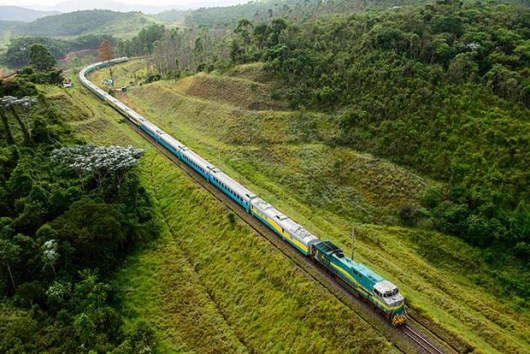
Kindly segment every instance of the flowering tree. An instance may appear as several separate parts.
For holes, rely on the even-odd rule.
[[[118,189],[127,174],[130,170],[138,165],[138,160],[143,154],[143,150],[135,148],[131,146],[110,146],[80,145],[79,146],[69,147],[53,150],[52,155],[53,161],[77,172],[84,189],[82,178],[86,175],[92,175],[97,181],[100,187],[105,179],[110,175],[114,175]]]
[[[54,266],[59,257],[59,254],[57,250],[58,248],[58,244],[56,240],[52,239],[47,241],[43,244],[41,248],[43,251],[43,258],[42,258],[45,264],[51,266],[51,267],[56,277],[56,271]]]

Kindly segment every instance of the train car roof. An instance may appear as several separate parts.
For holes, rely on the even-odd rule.
[[[176,149],[183,146],[183,144],[170,135],[168,134],[164,134],[163,136],[162,134],[162,139],[167,142],[175,146],[172,146]]]
[[[207,161],[197,154],[190,149],[188,148],[184,148],[186,149],[181,149],[183,155],[187,157],[188,159],[193,161],[194,163],[202,165],[200,167],[204,169],[206,173],[206,171],[209,169],[207,168],[213,166]]]
[[[221,181],[226,185],[234,192],[243,198],[249,198],[255,196],[255,194],[234,180],[219,169],[213,169],[211,173],[216,178]]]

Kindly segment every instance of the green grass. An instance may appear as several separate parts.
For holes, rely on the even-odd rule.
[[[402,203],[417,204],[424,190],[433,183],[407,170],[373,157],[345,149],[331,147],[335,126],[332,118],[308,113],[276,112],[250,112],[240,106],[206,100],[204,95],[188,96],[182,94],[190,82],[165,81],[133,88],[127,95],[146,117],[217,165],[218,148],[221,152],[220,167],[240,182],[259,194],[321,238],[326,238],[338,243],[346,250],[350,247],[350,230],[353,223],[358,225],[357,259],[400,286],[410,306],[417,312],[454,334],[479,351],[525,353],[530,352],[530,334],[526,325],[530,320],[530,312],[526,301],[513,292],[505,292],[505,282],[521,270],[514,267],[499,267],[494,260],[486,262],[479,251],[454,237],[420,229],[407,228],[396,225],[396,209]],[[209,81],[199,78],[203,83]]]
[[[158,352],[199,353],[237,352],[322,353],[351,352],[395,352],[387,340],[364,323],[357,315],[309,277],[291,261],[239,220],[231,224],[227,207],[215,199],[138,136],[129,126],[119,123],[123,120],[112,110],[78,88],[67,91],[49,87],[48,94],[55,102],[73,112],[70,119],[73,128],[81,135],[98,144],[132,144],[146,149],[146,154],[141,163],[141,178],[156,203],[162,234],[158,240],[130,258],[118,275],[116,283],[123,289],[123,311],[131,322],[142,319],[154,324],[160,344]]]

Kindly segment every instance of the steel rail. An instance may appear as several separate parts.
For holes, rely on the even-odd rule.
[[[178,167],[182,171],[238,216],[241,220],[297,265],[302,271],[329,291],[334,297],[353,311],[368,325],[378,333],[390,340],[399,351],[406,353],[411,353],[411,345],[405,341],[396,341],[394,336],[388,335],[398,333],[402,334],[420,348],[429,354],[439,354],[445,352],[438,348],[428,339],[417,332],[408,324],[400,328],[392,327],[386,318],[373,311],[371,306],[358,295],[354,293],[335,276],[324,268],[319,266],[309,258],[297,252],[265,225],[248,213],[239,205],[199,174],[139,127],[120,111],[109,105],[113,109],[124,118],[128,125],[132,127],[136,132]],[[367,317],[375,319],[383,326],[383,330],[374,325]],[[438,336],[437,337],[452,348],[455,348],[449,343]],[[102,99],[96,96],[98,100]]]

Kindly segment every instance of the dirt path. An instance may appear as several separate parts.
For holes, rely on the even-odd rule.
[[[6,69],[4,68],[0,68],[0,80],[6,81],[10,81],[11,80],[17,76],[17,72],[15,72],[9,75],[5,76],[4,76]]]
[[[66,54],[65,57],[62,58],[57,61],[59,62],[66,62],[70,60],[79,54],[93,52],[97,52],[97,49],[82,49],[84,50],[73,51]]]

